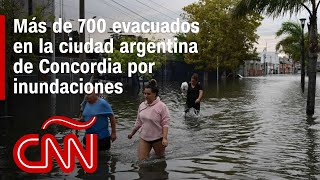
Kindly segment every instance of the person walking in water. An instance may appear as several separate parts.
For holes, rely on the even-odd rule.
[[[187,113],[190,109],[190,108],[194,108],[196,110],[196,114],[198,114],[200,110],[200,102],[202,98],[203,94],[203,89],[202,85],[198,81],[198,74],[194,73],[191,78],[191,80],[188,84],[187,96],[186,103],[187,108],[186,108],[185,112]]]
[[[116,132],[116,120],[113,113],[112,109],[109,103],[105,100],[101,98],[94,92],[94,88],[92,93],[86,95],[86,103],[84,107],[84,109],[81,115],[81,119],[83,119],[83,121],[88,121],[94,116],[98,117],[96,121],[90,128],[86,129],[86,134],[97,134],[98,136],[98,150],[100,151],[109,150],[111,146],[111,141],[113,142],[117,139]],[[109,127],[109,121],[110,120],[111,128],[111,132],[110,134]],[[86,140],[84,135],[83,142],[85,144],[86,144]]]
[[[141,103],[138,109],[137,119],[136,120],[135,125],[132,131],[128,136],[130,140],[139,129],[140,137],[138,152],[138,156],[139,160],[144,160],[148,158],[150,154],[151,149],[154,149],[156,156],[160,158],[164,156],[165,149],[168,145],[168,139],[167,141],[169,121],[170,119],[169,111],[166,105],[160,99],[158,95],[159,91],[158,89],[156,80],[152,79],[144,88],[144,95],[145,101]]]

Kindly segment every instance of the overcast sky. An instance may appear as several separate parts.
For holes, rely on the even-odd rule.
[[[149,20],[159,22],[165,21],[172,22],[182,13],[182,7],[183,7],[196,1],[196,0],[156,0],[92,0],[88,1],[85,1],[86,5],[86,18],[97,16],[97,19],[102,18],[106,20],[110,28],[114,21],[138,21],[140,22]],[[262,21],[262,25],[259,27],[257,32],[260,38],[256,47],[260,53],[266,45],[268,51],[275,51],[275,46],[280,38],[275,38],[275,32],[280,28],[282,23],[289,20],[298,22],[301,17],[307,18],[306,12],[302,12],[301,14],[292,16],[291,18],[287,16],[285,17],[274,19],[267,17]],[[79,15],[79,10],[78,1],[72,0],[63,0],[63,11],[61,11],[60,4],[61,0],[56,0],[56,13],[59,17],[61,13],[65,20],[78,19]],[[108,34],[103,34],[95,33],[89,35],[96,40],[100,39],[102,40],[108,37]],[[171,38],[172,34],[164,34],[155,36],[158,38]],[[77,29],[77,24],[73,21],[73,26]]]

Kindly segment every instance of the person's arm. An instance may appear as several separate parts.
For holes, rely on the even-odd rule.
[[[195,102],[198,103],[201,101],[203,94],[203,90],[199,90],[199,95]]]
[[[82,116],[83,111],[81,109],[78,117],[79,118],[72,118],[75,120],[80,122],[84,122],[83,115]]]
[[[142,125],[142,122],[139,115],[139,111],[140,107],[139,106],[137,117],[134,128],[133,128],[132,132],[128,135],[128,139],[131,139],[139,129]]]
[[[110,118],[111,128],[111,132],[112,130],[111,135],[111,139],[113,143],[116,139],[117,138],[116,133],[116,120],[114,116],[115,115],[111,115],[109,118]]]
[[[167,141],[168,134],[168,130],[170,117],[168,108],[165,105],[161,115],[162,117],[161,121],[162,131],[163,137],[162,141],[162,145],[166,147],[167,145],[168,147],[168,139]]]
[[[85,99],[86,98],[84,98],[80,105],[80,112],[82,116],[82,112],[83,112],[87,102]]]
[[[168,132],[168,127],[163,127],[162,130],[163,136],[162,145],[164,146],[168,146],[168,142],[167,138]]]
[[[128,139],[131,139],[139,129],[141,127],[142,123],[139,117],[139,115],[138,115],[135,125],[135,126],[130,134],[128,135]]]
[[[134,128],[130,134],[128,135],[128,139],[131,139],[137,131],[139,129]]]

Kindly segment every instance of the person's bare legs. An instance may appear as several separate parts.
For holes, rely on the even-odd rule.
[[[139,146],[138,151],[138,156],[139,160],[144,160],[148,158],[152,147],[151,145],[142,139],[140,138]]]
[[[157,158],[161,158],[164,157],[165,153],[165,146],[162,145],[162,141],[160,141],[153,143],[152,146],[154,150],[157,157]]]

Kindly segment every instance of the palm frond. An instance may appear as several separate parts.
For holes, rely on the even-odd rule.
[[[276,32],[276,36],[278,37],[282,35],[289,35],[294,36],[298,38],[300,38],[302,32],[302,28],[300,24],[301,23],[293,22],[283,22],[281,28]]]
[[[285,15],[286,13],[290,13],[290,15],[295,14],[296,14],[302,9],[306,9],[310,11],[307,5],[310,0],[258,0],[241,0],[236,7],[235,7],[233,12],[236,17],[243,16],[250,13],[255,12],[262,14],[265,14],[269,16],[277,17]]]

